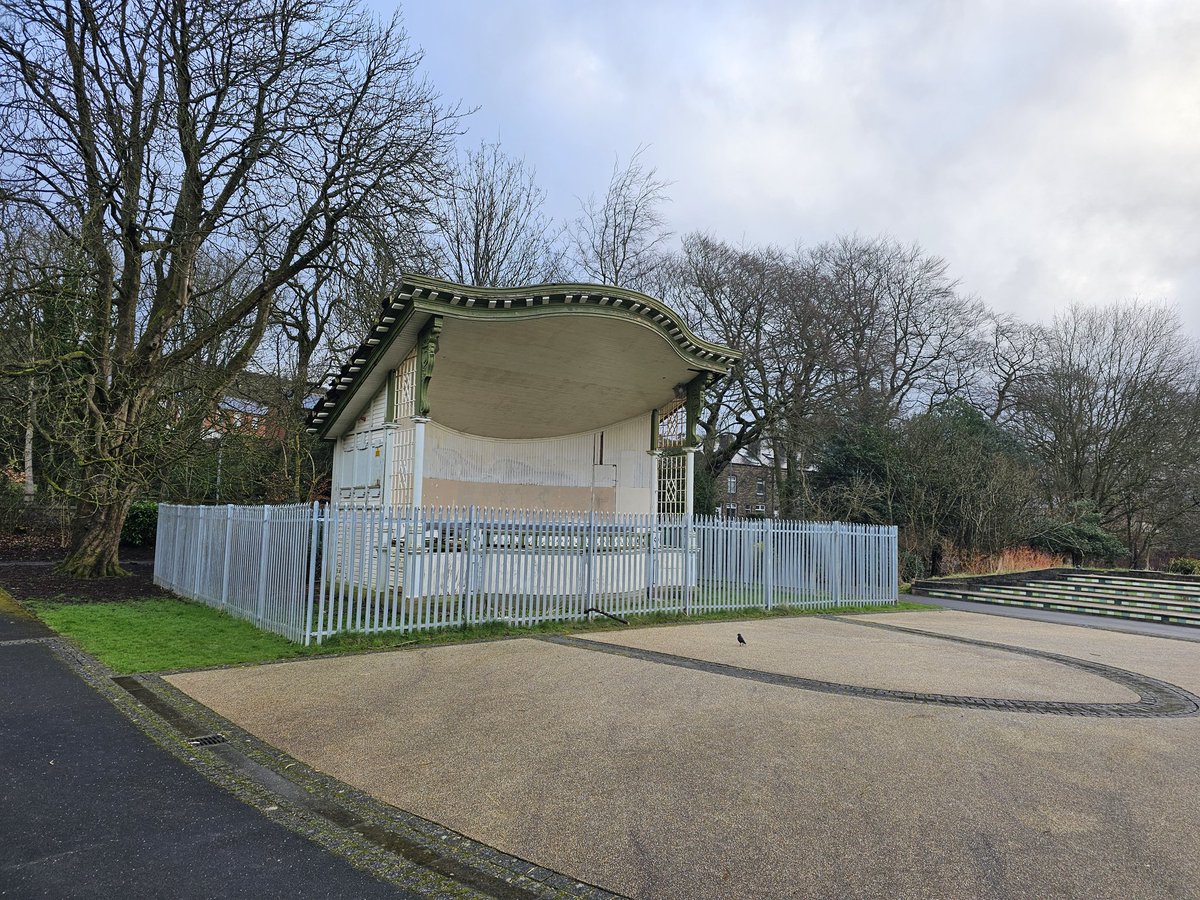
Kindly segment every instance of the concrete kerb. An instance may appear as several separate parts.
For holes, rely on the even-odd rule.
[[[441,897],[569,898],[609,898],[617,895],[525,861],[382,802],[313,769],[266,744],[187,696],[157,675],[127,676],[196,725],[198,733],[223,735],[225,742],[197,748],[188,741],[198,735],[185,734],[116,682],[110,669],[65,639],[40,639],[91,687],[112,703],[156,744],[268,818],[397,887],[423,895]]]

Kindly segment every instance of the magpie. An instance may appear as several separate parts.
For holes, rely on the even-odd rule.
[[[743,645],[747,643],[741,633],[737,633],[737,639],[738,643]]]

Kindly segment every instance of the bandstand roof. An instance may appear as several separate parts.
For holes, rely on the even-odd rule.
[[[323,399],[313,408],[308,431],[331,440],[349,428],[386,380],[412,350],[422,329],[434,316],[442,318],[436,362],[428,388],[432,420],[462,432],[493,438],[539,438],[579,433],[610,425],[676,402],[684,385],[701,374],[724,375],[741,356],[737,351],[699,339],[665,303],[638,292],[600,285],[560,284],[498,289],[470,287],[408,274],[367,338],[333,379]]]

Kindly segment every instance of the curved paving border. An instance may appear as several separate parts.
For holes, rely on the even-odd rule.
[[[649,650],[561,635],[539,638],[552,643],[765,683],[846,696],[987,710],[1093,717],[1149,718],[1194,716],[1200,713],[1200,698],[1184,689],[1161,680],[1104,664],[1039,650],[930,632],[882,623],[857,621],[849,618],[829,616],[834,621],[933,638],[966,645],[1000,650],[1066,665],[1109,680],[1137,693],[1140,700],[1129,703],[1092,703],[1003,699],[903,691],[845,684],[758,670]]]
[[[238,727],[154,674],[122,676],[149,690],[160,702],[153,708],[115,680],[112,671],[85,652],[57,636],[41,640],[77,675],[115,706],[154,743],[217,785],[255,808],[267,818],[303,836],[328,851],[398,887],[398,897],[490,897],[505,900],[564,900],[571,897],[604,900],[620,896],[515,857],[420,817],[391,806],[347,784],[315,770]],[[228,740],[214,746],[192,746],[181,724],[164,718],[161,702],[174,707],[176,715],[206,733],[219,733]],[[230,751],[244,760],[230,760]]]

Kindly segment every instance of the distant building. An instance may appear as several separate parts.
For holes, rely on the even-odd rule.
[[[243,372],[217,401],[215,412],[204,421],[204,439],[219,439],[227,435],[248,436],[274,440],[283,440],[289,429],[288,417],[296,415],[292,406],[292,383],[274,376],[251,372]],[[317,386],[309,386],[307,395],[301,400],[301,409],[311,411],[321,399]]]
[[[757,444],[740,450],[718,479],[716,495],[718,514],[725,518],[776,518],[779,514],[778,494],[773,457],[770,448]],[[782,461],[781,466],[786,470],[786,461]]]

